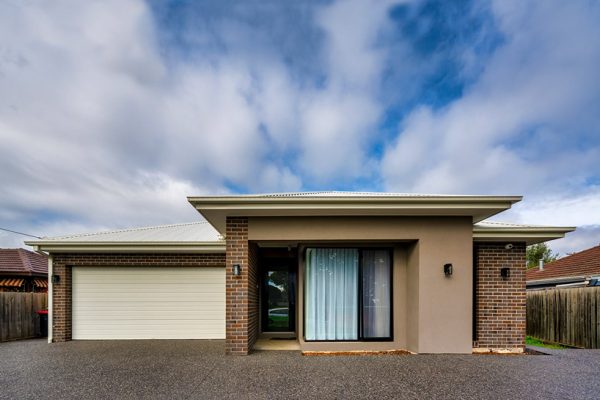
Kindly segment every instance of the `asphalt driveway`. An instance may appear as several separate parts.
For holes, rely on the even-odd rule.
[[[0,343],[0,398],[20,399],[29,398],[79,399],[160,398],[176,399],[199,398],[370,398],[425,399],[435,398],[490,399],[522,398],[533,399],[600,399],[600,351],[582,350],[553,351],[551,355],[497,356],[455,355],[431,355],[329,356],[307,357],[295,352],[259,352],[247,357],[224,356],[223,341],[130,341],[72,342],[49,345],[43,340]]]

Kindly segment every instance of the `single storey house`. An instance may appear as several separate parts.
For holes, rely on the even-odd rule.
[[[581,251],[559,259],[546,265],[542,262],[539,267],[527,270],[526,275],[526,286],[528,290],[533,290],[557,287],[573,287],[600,286],[600,245]]]
[[[48,261],[45,255],[36,253],[25,249],[20,248],[18,249],[0,249],[0,292],[46,292],[48,287],[47,279],[48,271]]]
[[[484,220],[507,209],[523,198],[516,196],[478,196],[340,192],[312,192],[254,195],[200,196],[187,199],[207,222],[201,222],[41,239],[26,243],[50,255],[51,294],[50,341],[97,339],[225,339],[225,353],[245,355],[252,351],[258,339],[277,337],[292,338],[301,351],[372,351],[405,350],[417,353],[466,353],[495,350],[524,351],[525,321],[525,245],[561,238],[575,228],[530,226],[488,222]]]

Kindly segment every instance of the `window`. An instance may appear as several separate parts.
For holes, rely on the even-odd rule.
[[[322,248],[308,248],[306,252],[305,287],[305,318],[304,323],[305,341],[345,341],[368,340],[388,340],[392,338],[391,319],[391,256],[389,250],[371,249]]]

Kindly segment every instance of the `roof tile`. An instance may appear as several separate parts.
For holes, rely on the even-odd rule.
[[[588,249],[565,257],[545,265],[543,271],[536,267],[528,270],[526,274],[527,281],[567,277],[600,275],[600,245]]]
[[[32,252],[28,250],[18,248],[20,249],[0,249],[0,274],[4,272],[13,274],[16,273],[22,273],[26,275],[32,275],[47,274],[47,257],[37,253]]]

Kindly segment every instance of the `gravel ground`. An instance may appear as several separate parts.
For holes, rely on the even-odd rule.
[[[43,340],[0,343],[0,398],[19,399],[39,399],[104,398],[108,399],[259,398],[357,398],[436,399],[449,398],[472,399],[600,399],[600,350],[569,350],[549,351],[550,355],[495,356],[483,355],[390,355],[368,356],[302,356],[297,352],[257,352],[247,357],[225,356],[223,341],[87,341],[60,343],[49,345]]]

